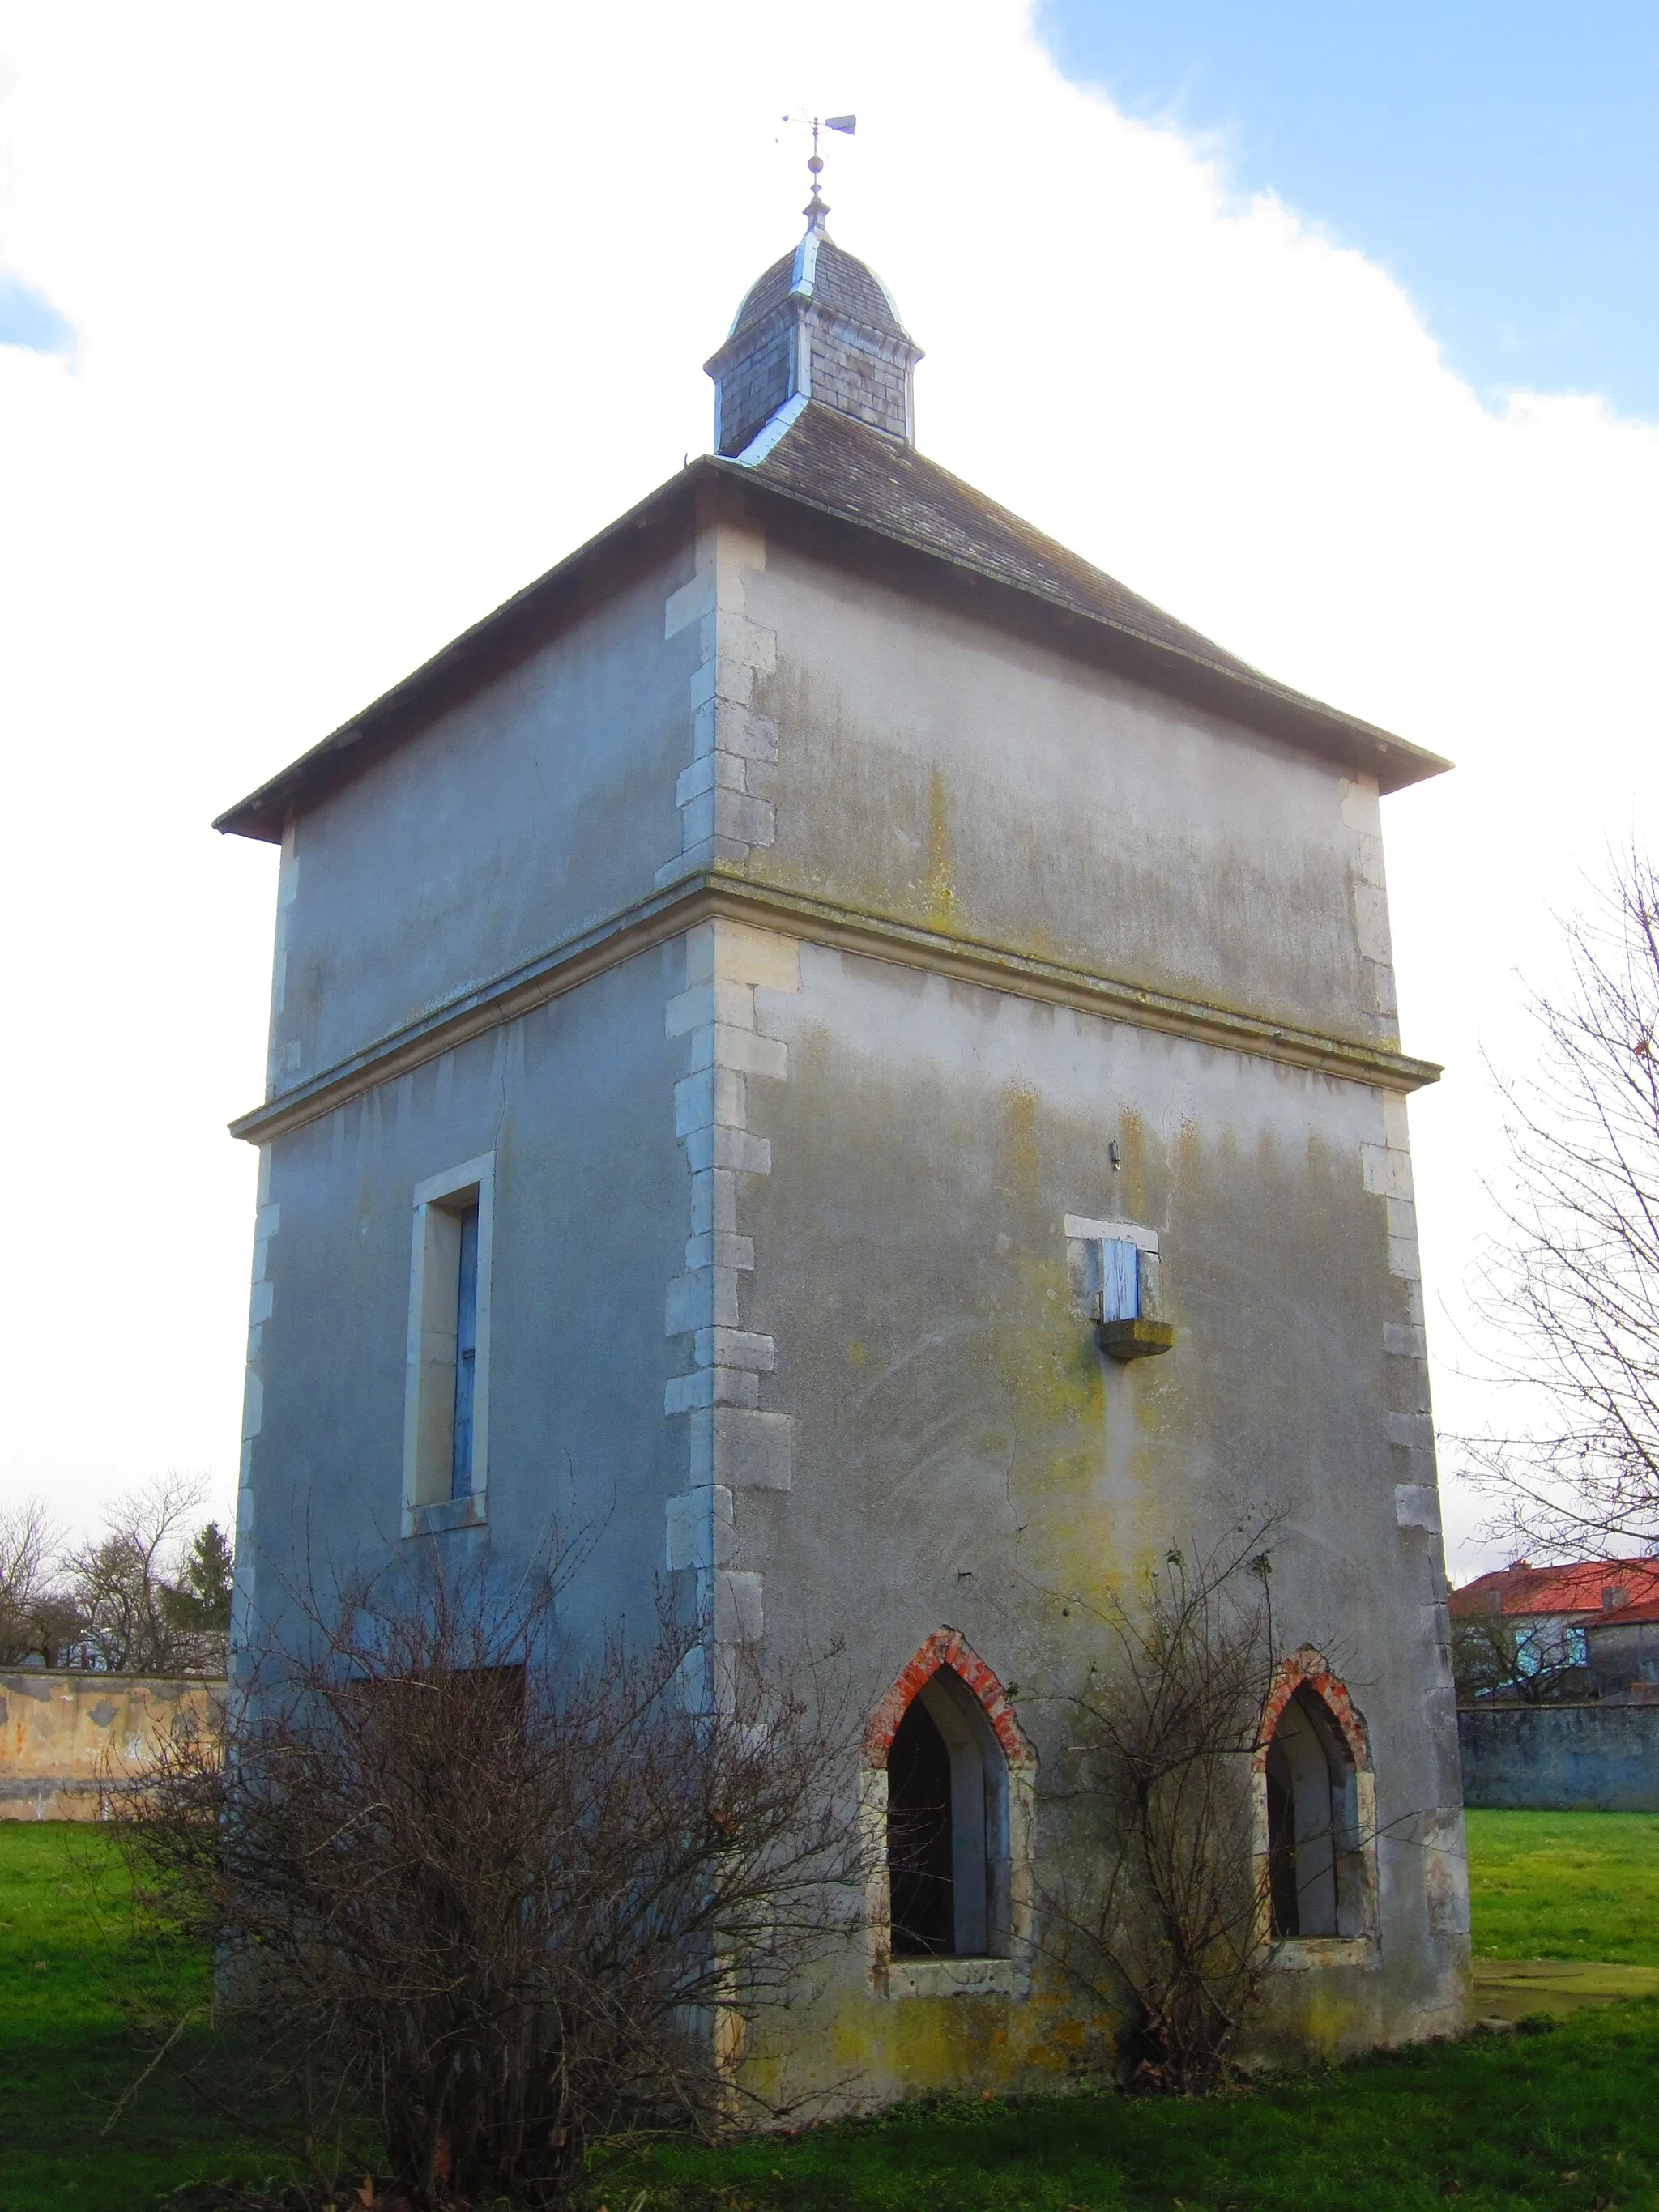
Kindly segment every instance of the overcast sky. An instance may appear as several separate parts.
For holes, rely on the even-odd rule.
[[[3,1497],[40,1492],[75,1522],[127,1483],[169,1468],[201,1471],[228,1508],[238,1437],[254,1158],[223,1130],[261,1090],[275,854],[210,832],[208,820],[708,443],[710,391],[700,371],[749,281],[798,235],[804,151],[776,119],[799,103],[860,114],[826,179],[833,234],[888,280],[920,343],[918,435],[924,448],[1149,596],[1275,674],[1455,758],[1458,772],[1384,805],[1406,1048],[1447,1062],[1446,1080],[1412,1107],[1440,1417],[1455,1427],[1482,1418],[1463,1291],[1503,1150],[1482,1049],[1506,1066],[1528,1054],[1516,973],[1548,978],[1565,912],[1614,845],[1651,831],[1659,775],[1650,649],[1659,566],[1659,445],[1646,240],[1644,356],[1607,261],[1543,247],[1563,193],[1652,210],[1656,132],[1552,155],[1536,252],[1497,270],[1437,140],[1444,237],[1422,210],[1426,122],[1389,172],[1380,117],[1411,63],[1453,67],[1415,9],[1367,91],[1363,52],[1286,91],[1202,9],[1174,7],[1109,93],[1113,10],[1069,0],[1036,27],[1017,0],[844,0],[833,12],[757,4],[555,6],[18,4],[0,14],[0,712],[8,766],[0,872],[7,1009]],[[1514,34],[1485,94],[1547,113],[1561,64],[1541,10],[1504,9]],[[1364,192],[1332,157],[1322,86],[1338,78],[1356,115],[1374,101]],[[1583,306],[1571,343],[1526,340],[1509,375],[1482,331],[1555,331],[1565,270]],[[1492,198],[1527,139],[1486,133],[1469,187]],[[1452,1488],[1453,1565],[1473,1565],[1479,1511]],[[1631,120],[1624,92],[1595,112],[1614,137]]]

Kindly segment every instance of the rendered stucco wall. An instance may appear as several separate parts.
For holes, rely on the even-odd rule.
[[[749,616],[776,632],[777,671],[760,693],[782,737],[776,778],[787,792],[767,877],[810,894],[961,935],[1346,1036],[1386,1042],[1397,1036],[1376,796],[1331,767],[954,608],[933,604],[784,544],[774,534],[747,592]]]
[[[1466,1802],[1474,1808],[1659,1811],[1659,1705],[1592,1705],[1465,1709],[1457,1715]]]
[[[650,882],[646,854],[666,855],[677,844],[674,785],[684,761],[695,639],[664,641],[662,599],[690,570],[684,546],[664,551],[665,562],[576,619],[521,664],[430,724],[360,777],[301,815],[286,843],[270,1052],[272,1091],[285,1091],[460,993],[496,977],[624,904]]]
[[[66,1670],[21,1669],[0,1674],[0,1820],[94,1820],[99,1816],[99,1790],[105,1778],[118,1780],[144,1763],[154,1744],[181,1714],[191,1714],[204,1728],[216,1728],[222,1711],[223,1683],[197,1679],[157,1679]]]
[[[730,1559],[764,1588],[768,1643],[781,1653],[849,1632],[857,1690],[873,1702],[930,1633],[951,1626],[1006,1685],[1037,1758],[1036,1836],[1049,1884],[1061,1877],[1066,1723],[1055,1698],[1103,1654],[1085,1606],[1132,1586],[1173,1542],[1195,1555],[1242,1519],[1270,1514],[1277,1639],[1334,1652],[1367,1722],[1376,1760],[1380,1952],[1363,1966],[1270,1975],[1261,2035],[1339,2049],[1457,2027],[1467,1942],[1458,1773],[1437,1532],[1425,1522],[1421,1359],[1400,1351],[1417,1287],[1375,1164],[1388,1139],[1384,1104],[1371,1090],[805,944],[799,992],[757,993],[762,1030],[787,1047],[787,1081],[750,1085],[750,1126],[769,1144],[770,1171],[741,1201],[755,1255],[747,1320],[776,1345],[769,1401],[793,1422],[793,1486],[738,1491]],[[886,2093],[1051,2078],[1072,2063],[1085,2025],[1074,2000],[1040,1970],[1030,1992],[872,1996],[866,1958],[848,1957],[825,2004],[825,2042]],[[1170,1354],[1121,1368],[1103,1356],[1073,1297],[1066,1217],[1128,1220],[1159,1236],[1159,1311],[1178,1332]]]
[[[663,1333],[662,1285],[683,1262],[685,1198],[673,1130],[664,948],[616,969],[587,987],[278,1140],[270,1149],[266,1218],[276,1218],[264,1261],[270,1314],[259,1325],[257,1427],[246,1443],[248,1475],[239,1540],[261,1595],[242,1635],[275,1627],[285,1584],[313,1585],[325,1596],[349,1566],[372,1569],[398,1556],[414,1187],[458,1164],[492,1152],[495,1162],[487,1540],[504,1569],[560,1543],[592,1542],[593,1554],[572,1603],[601,1619],[647,1604],[660,1559],[665,1497],[680,1480],[660,1408],[671,1358]],[[459,1559],[469,1539],[444,1538]]]

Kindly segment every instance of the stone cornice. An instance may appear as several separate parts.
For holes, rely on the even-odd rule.
[[[1439,1066],[1378,1046],[1306,1030],[1139,986],[1079,969],[792,893],[715,868],[690,875],[566,940],[535,960],[459,997],[235,1120],[232,1134],[258,1145],[320,1117],[373,1087],[396,1079],[472,1037],[512,1020],[707,920],[726,918],[848,952],[935,973],[964,982],[1400,1093],[1410,1092],[1439,1079]]]

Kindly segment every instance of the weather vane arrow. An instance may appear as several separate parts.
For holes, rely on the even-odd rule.
[[[781,119],[785,124],[810,126],[812,136],[812,151],[807,163],[811,181],[811,196],[804,212],[811,228],[821,229],[829,210],[821,195],[818,182],[825,164],[819,152],[820,131],[830,131],[850,137],[856,131],[857,115],[849,113],[824,118],[799,113],[786,113]]]

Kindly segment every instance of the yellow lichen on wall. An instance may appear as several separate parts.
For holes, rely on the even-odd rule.
[[[1041,1984],[1023,1996],[957,1995],[891,1999],[872,1995],[839,2010],[830,2036],[834,2065],[878,2095],[917,2095],[939,2089],[1000,2090],[1033,2087],[1077,2073],[1087,2057],[1091,2038],[1066,1992]]]
[[[955,876],[950,849],[946,809],[946,792],[943,773],[936,765],[930,773],[927,841],[927,908],[929,921],[935,929],[947,933],[955,915],[957,902]]]

